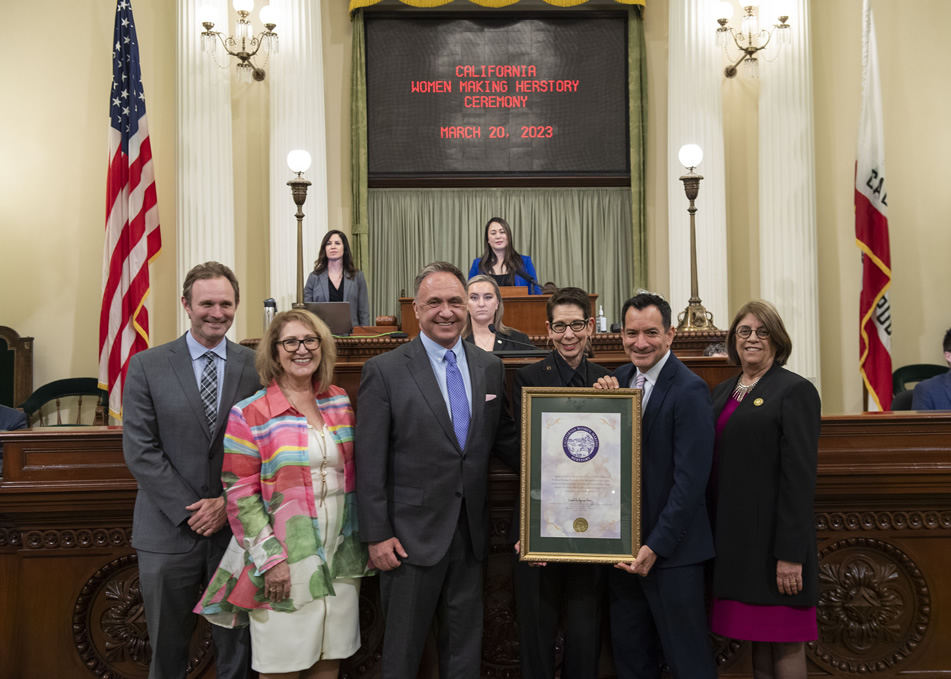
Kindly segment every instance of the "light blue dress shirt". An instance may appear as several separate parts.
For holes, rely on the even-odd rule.
[[[421,331],[419,336],[422,342],[433,369],[441,394],[451,418],[451,410],[446,379],[446,371],[447,365],[445,359],[446,349],[426,336]],[[463,341],[460,336],[451,350],[456,355],[456,361],[464,382],[471,418],[472,410],[472,392],[471,381]]]

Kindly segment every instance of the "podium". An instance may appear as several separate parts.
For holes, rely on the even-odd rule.
[[[504,309],[503,320],[504,324],[532,336],[547,336],[546,324],[547,318],[547,303],[551,295],[546,294],[534,295],[527,294],[527,286],[506,286],[500,288]],[[413,297],[399,298],[401,318],[401,330],[414,338],[419,332],[419,326],[413,308]],[[597,294],[589,294],[593,315],[596,309]]]

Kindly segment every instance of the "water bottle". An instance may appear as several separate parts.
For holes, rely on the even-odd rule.
[[[597,320],[597,333],[607,333],[607,320],[604,314],[603,309],[603,305],[599,305],[599,310]]]
[[[277,312],[276,303],[275,299],[269,298],[264,301],[264,331],[266,331]]]

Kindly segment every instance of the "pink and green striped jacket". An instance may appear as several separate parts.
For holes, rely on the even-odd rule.
[[[224,442],[225,451],[222,477],[226,495],[228,519],[235,537],[195,610],[214,623],[230,627],[248,624],[246,610],[261,608],[285,611],[296,610],[313,599],[334,594],[333,579],[368,575],[368,553],[358,536],[353,452],[354,414],[346,392],[336,385],[317,395],[317,407],[344,460],[345,504],[341,535],[334,550],[332,569],[326,560],[308,458],[308,430],[305,418],[290,405],[274,381],[269,386],[235,405],[231,411]],[[275,605],[263,595],[264,573],[276,564],[287,561],[292,577],[291,597]]]

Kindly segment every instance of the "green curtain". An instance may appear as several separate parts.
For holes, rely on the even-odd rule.
[[[351,247],[356,267],[362,270],[369,283],[372,278],[372,272],[369,256],[369,245],[367,211],[368,188],[367,119],[366,97],[365,40],[363,9],[353,14],[352,29],[351,118],[351,168],[352,202]]]
[[[375,282],[370,287],[370,300],[373,313],[398,315],[398,297],[402,291],[412,297],[414,277],[418,270],[431,261],[444,260],[458,265],[466,275],[474,259],[482,254],[485,225],[491,217],[504,217],[512,227],[516,250],[533,258],[540,285],[551,280],[559,286],[576,286],[597,294],[610,323],[618,319],[620,306],[632,293],[634,269],[631,265],[632,237],[631,192],[627,187],[610,188],[436,189],[370,189],[368,219],[374,226],[371,235],[371,259]]]
[[[629,119],[632,225],[632,281],[635,288],[647,288],[648,274],[646,232],[645,188],[646,174],[647,122],[647,86],[646,51],[643,28],[643,17],[640,9],[630,9],[628,15],[628,66],[629,88]]]

